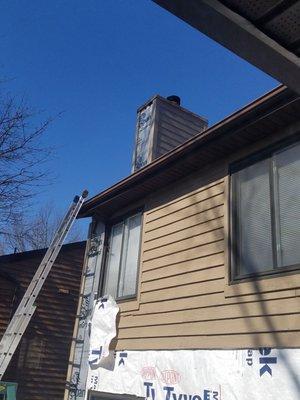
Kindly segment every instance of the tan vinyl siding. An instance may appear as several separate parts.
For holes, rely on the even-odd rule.
[[[176,106],[163,98],[157,97],[156,100],[156,120],[157,128],[154,140],[156,144],[154,151],[154,158],[158,157],[173,149],[204,130],[206,128],[207,124],[206,120],[188,111],[181,107]]]
[[[143,349],[249,348],[262,346],[293,347],[300,347],[300,299],[296,291],[300,286],[299,274],[269,277],[253,282],[245,282],[232,286],[228,285],[228,264],[227,260],[228,232],[227,193],[228,187],[227,168],[224,164],[213,171],[206,170],[159,192],[146,200],[146,209],[144,216],[143,237],[139,291],[137,301],[120,303],[121,313],[118,326],[117,349]]]
[[[261,333],[243,334],[239,333],[222,335],[218,334],[206,335],[199,334],[191,336],[187,335],[183,335],[164,336],[152,338],[146,337],[123,339],[118,340],[118,349],[127,349],[144,350],[151,349],[155,350],[170,349],[230,349],[268,347],[272,346],[286,348],[295,347],[299,347],[299,331],[296,332],[286,332],[278,334],[273,332]],[[156,330],[160,330],[158,326]]]

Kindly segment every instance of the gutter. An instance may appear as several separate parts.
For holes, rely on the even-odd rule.
[[[158,158],[151,163],[120,181],[114,185],[100,193],[84,203],[79,214],[78,218],[89,217],[98,206],[102,203],[112,199],[126,189],[127,190],[143,181],[149,176],[156,173],[160,170],[166,167],[177,159],[203,145],[210,139],[217,139],[227,131],[234,128],[239,124],[247,122],[247,115],[249,120],[253,120],[253,112],[255,112],[255,117],[260,117],[259,113],[263,107],[269,107],[269,102],[276,103],[280,102],[282,96],[285,101],[287,96],[293,94],[286,86],[280,85],[264,95],[212,126],[173,150]]]

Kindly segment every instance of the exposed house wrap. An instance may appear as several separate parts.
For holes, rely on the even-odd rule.
[[[89,326],[90,347],[89,352],[89,358],[88,362],[91,369],[96,369],[101,366],[101,361],[109,356],[109,347],[112,340],[116,335],[116,317],[119,311],[117,304],[111,296],[103,297],[94,302],[93,310]]]
[[[256,350],[201,350],[145,351],[141,352],[135,351],[117,352],[106,367],[90,368],[87,383],[86,399],[88,399],[88,391],[103,393],[128,394],[153,400],[250,400],[257,399],[272,400],[279,399],[294,400],[298,398],[299,392],[299,380],[296,371],[300,371],[300,350],[263,348]]]
[[[106,222],[107,228],[115,226],[123,215],[144,205],[141,231],[142,243],[137,292],[132,298],[116,300],[121,313],[117,317],[117,337],[112,341],[110,354],[96,367],[88,364],[89,354],[86,348],[76,359],[69,398],[78,399],[105,397],[102,393],[123,394],[165,400],[212,400],[228,399],[250,400],[282,398],[294,400],[299,393],[299,350],[300,346],[299,293],[300,282],[296,267],[287,273],[266,275],[256,279],[231,281],[228,258],[229,248],[229,166],[258,151],[268,149],[288,140],[288,147],[299,140],[299,121],[300,101],[296,94],[281,86],[193,139],[151,163],[89,201],[82,211],[82,216],[94,216]],[[87,265],[94,265],[85,275],[87,297],[100,285],[107,262],[102,262],[103,244],[101,240],[87,259]],[[88,344],[88,331],[85,327],[78,341],[78,350],[82,337]],[[89,305],[88,318],[84,322],[91,318],[92,310]],[[109,251],[109,240],[103,248]]]
[[[152,141],[151,132],[153,125],[153,103],[151,103],[138,113],[137,120],[136,134],[135,143],[135,147],[134,151],[133,158],[132,172],[143,167],[149,163],[149,157],[151,142]]]
[[[95,302],[91,322],[91,334],[88,373],[85,394],[87,400],[91,391],[95,393],[99,392],[131,395],[139,397],[144,397],[150,400],[234,400],[238,399],[249,400],[258,399],[273,400],[278,397],[292,400],[297,398],[300,389],[298,372],[300,371],[300,349],[281,349],[267,348],[236,350],[195,350],[151,351],[108,351],[108,345],[116,333],[115,327],[118,308],[112,298],[102,298]]]

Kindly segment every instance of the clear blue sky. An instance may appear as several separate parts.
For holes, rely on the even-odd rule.
[[[75,193],[87,188],[94,195],[129,174],[135,126],[136,109],[154,94],[169,95],[174,93],[181,97],[183,106],[207,118],[211,125],[276,86],[277,82],[148,0],[11,0],[1,3],[0,26],[0,48],[1,54],[0,77],[15,78],[7,85],[12,93],[25,95],[32,108],[45,110],[45,115],[55,115],[63,111],[63,115],[55,120],[45,136],[45,142],[56,147],[56,159],[49,165],[57,176],[57,181],[38,198],[38,202],[54,201],[60,210],[64,210]]]

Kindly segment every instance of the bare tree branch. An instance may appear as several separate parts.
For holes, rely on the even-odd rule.
[[[16,217],[8,229],[8,231],[4,233],[5,240],[4,247],[11,252],[20,252],[24,251],[44,248],[48,247],[61,222],[62,216],[57,213],[52,203],[48,203],[40,208],[36,215],[26,218],[23,213]],[[79,241],[84,239],[84,233],[80,231],[78,227],[73,227],[68,236],[68,242],[72,242]]]
[[[19,100],[8,94],[0,93],[0,232],[7,235],[7,226],[20,221],[20,217],[39,187],[49,183],[49,173],[46,169],[46,162],[52,153],[52,149],[42,145],[42,137],[51,122],[51,118],[36,124],[35,122],[38,116],[27,107],[23,99]]]

